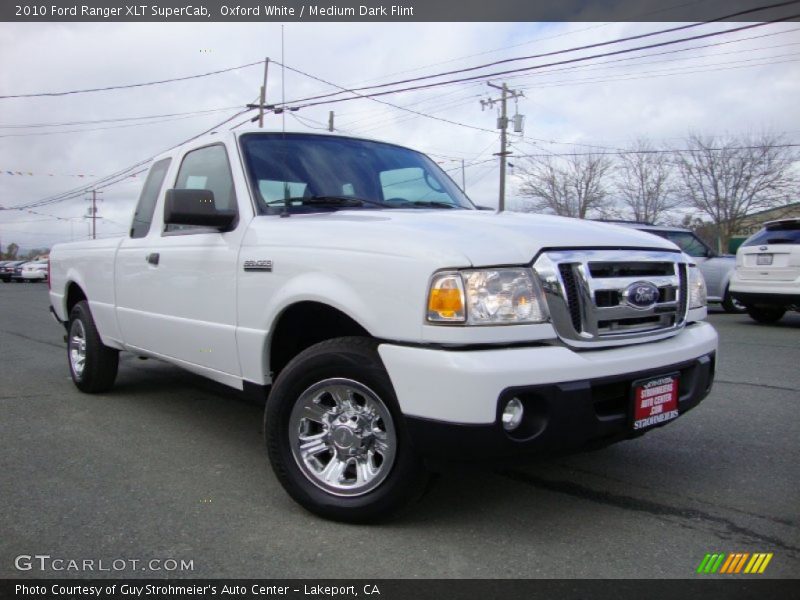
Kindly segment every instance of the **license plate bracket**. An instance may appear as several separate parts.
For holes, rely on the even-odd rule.
[[[756,262],[757,266],[768,266],[773,264],[773,254],[758,254],[756,258]]]
[[[679,414],[678,406],[679,386],[679,373],[675,372],[641,379],[633,382],[631,390],[632,400],[632,428],[637,431],[643,430],[677,418]]]

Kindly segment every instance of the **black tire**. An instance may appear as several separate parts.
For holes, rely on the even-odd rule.
[[[747,305],[747,312],[751,318],[760,323],[769,324],[776,322],[782,318],[786,311],[785,307],[777,306],[765,306]]]
[[[301,352],[280,372],[268,398],[265,411],[265,437],[270,461],[277,478],[290,496],[303,507],[320,516],[339,521],[359,523],[382,521],[393,516],[423,495],[430,475],[412,448],[392,385],[377,352],[377,343],[371,339],[358,337],[344,337],[321,342]],[[391,423],[383,423],[384,429],[390,429],[395,442],[392,459],[378,468],[380,479],[373,488],[355,495],[344,496],[323,488],[325,482],[315,481],[309,466],[300,466],[301,459],[295,457],[292,444],[299,448],[299,440],[291,440],[290,424],[297,414],[303,415],[307,413],[293,411],[310,392],[337,380],[357,384],[373,394],[388,412]],[[342,451],[333,441],[337,428],[345,428],[347,420],[341,416],[328,420],[320,432],[328,434],[328,458],[330,464],[336,459],[342,464],[358,460],[353,458],[342,460],[336,452]],[[348,472],[345,468],[330,486],[335,487]],[[328,417],[341,408],[328,408]],[[368,438],[375,429],[372,425],[365,430],[370,431]],[[334,398],[328,397],[331,403],[336,404]],[[385,472],[379,470],[389,464]]]
[[[747,312],[747,307],[742,303],[736,300],[732,297],[728,288],[726,288],[725,293],[723,300],[721,304],[726,313],[737,314],[743,314]]]
[[[80,390],[87,393],[99,393],[109,390],[113,385],[118,371],[119,351],[108,347],[103,344],[98,333],[89,308],[88,302],[84,300],[77,303],[70,312],[67,331],[67,355],[70,372],[73,381]],[[80,345],[78,341],[82,334],[85,343],[83,353],[84,359],[82,369],[74,362],[72,354],[74,348],[80,353]]]

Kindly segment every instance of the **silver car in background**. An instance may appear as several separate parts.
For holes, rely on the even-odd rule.
[[[710,247],[691,230],[681,228],[629,222],[614,222],[614,224],[633,228],[653,234],[673,242],[694,260],[705,278],[709,303],[719,303],[727,313],[746,313],[746,307],[731,296],[729,288],[731,278],[735,270],[736,260],[735,255],[720,255]]]

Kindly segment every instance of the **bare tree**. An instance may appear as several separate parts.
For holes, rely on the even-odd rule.
[[[561,160],[555,157],[532,158],[517,170],[523,179],[518,192],[525,200],[520,209],[526,212],[547,212],[563,216],[582,218],[593,215],[601,216],[607,213],[609,201],[605,180],[612,164],[608,157],[600,155],[573,155]]]
[[[679,153],[677,161],[681,177],[681,187],[686,200],[692,208],[708,216],[718,232],[717,246],[720,251],[726,246],[731,237],[740,227],[744,218],[751,212],[780,206],[788,202],[789,192],[797,182],[791,166],[797,157],[796,152],[780,136],[768,134],[726,138],[704,137],[694,134],[687,139],[687,150]]]
[[[667,212],[679,205],[679,196],[675,194],[674,167],[671,157],[666,153],[657,151],[646,139],[640,138],[634,143],[629,152],[621,154],[615,169],[615,188],[624,208],[625,216],[640,222],[656,223],[665,216]]]

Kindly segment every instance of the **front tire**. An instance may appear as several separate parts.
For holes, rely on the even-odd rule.
[[[747,307],[747,311],[750,317],[759,323],[770,324],[776,322],[782,318],[786,311],[784,307],[776,306],[761,306],[749,305]]]
[[[119,351],[103,345],[89,308],[88,302],[84,300],[77,303],[72,309],[69,316],[67,343],[67,354],[71,377],[76,386],[82,391],[88,393],[97,393],[107,391],[113,386],[118,370]]]
[[[348,337],[324,341],[301,352],[280,373],[270,393],[265,410],[265,434],[269,457],[277,478],[292,498],[308,510],[325,518],[348,522],[375,522],[392,516],[423,494],[429,475],[411,446],[391,383],[377,352],[377,343],[367,338]]]

